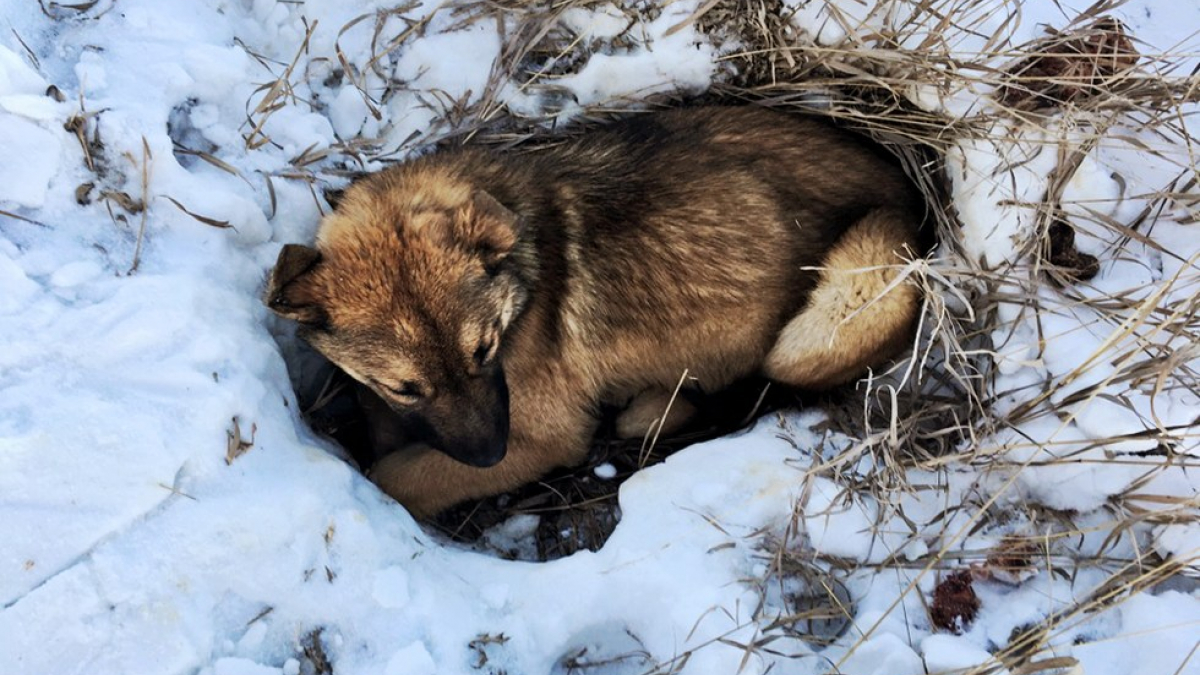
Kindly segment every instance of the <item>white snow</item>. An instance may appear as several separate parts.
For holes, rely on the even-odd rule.
[[[931,672],[950,672],[967,670],[974,666],[992,661],[991,655],[985,650],[978,648],[963,636],[943,634],[933,634],[921,641],[921,651],[924,657],[925,667]]]
[[[624,100],[635,101],[657,93],[669,92],[700,93],[711,84],[718,53],[714,46],[700,36],[690,18],[703,3],[692,0],[661,4],[661,14],[647,23],[618,28],[622,20],[614,17],[612,5],[601,5],[593,10],[571,9],[566,18],[566,24],[583,38],[604,38],[624,30],[634,41],[633,46],[598,51],[590,55],[586,63],[571,73],[550,79],[555,89],[569,91],[571,102],[563,107],[563,115],[567,117],[578,112],[585,106]],[[513,105],[520,107],[532,103],[523,91],[513,92]]]
[[[408,586],[408,577],[403,567],[393,566],[375,573],[375,578],[372,597],[381,607],[392,609],[402,608],[409,603],[410,596]]]
[[[385,675],[434,675],[438,672],[436,664],[422,643],[415,642],[396,652],[389,661],[384,671]]]
[[[58,157],[56,153],[46,152],[46,148],[55,148],[59,143],[55,135],[35,123],[9,113],[0,113],[0,145],[11,158],[21,158],[21,161],[9,161],[0,166],[0,200],[22,207],[39,208],[45,203],[48,184],[58,170]]]
[[[595,467],[593,470],[594,475],[599,478],[605,480],[609,480],[615,477],[617,473],[616,467],[609,463],[604,463]]]
[[[1001,304],[994,338],[1003,355],[993,388],[1001,411],[1033,401],[1046,381],[1063,385],[1041,414],[979,441],[990,463],[909,470],[906,490],[873,494],[857,490],[857,480],[888,463],[835,434],[818,431],[819,412],[768,416],[745,433],[688,448],[628,479],[619,495],[622,520],[603,548],[543,564],[504,560],[435,539],[303,424],[281,353],[290,337],[259,301],[262,280],[282,244],[309,240],[324,207],[303,174],[330,161],[299,162],[306,153],[334,152],[354,140],[377,144],[380,157],[399,158],[451,131],[445,117],[458,104],[500,99],[519,112],[558,110],[563,122],[585,105],[709,87],[720,50],[687,21],[706,2],[680,0],[642,23],[624,13],[645,3],[575,5],[561,19],[573,34],[609,45],[561,76],[518,83],[492,69],[502,46],[501,24],[454,13],[447,4],[367,1],[102,0],[84,11],[54,4],[49,17],[25,0],[0,0],[0,542],[0,673],[195,673],[229,675],[305,672],[298,645],[316,630],[338,674],[567,673],[564,657],[609,675],[673,668],[682,673],[921,673],[991,664],[1015,631],[1088,599],[1115,571],[1081,563],[1153,550],[1196,574],[1195,467],[1145,456],[1157,443],[1142,436],[1165,426],[1194,429],[1176,457],[1196,457],[1197,395],[1125,377],[1145,350],[1174,349],[1180,368],[1200,368],[1200,350],[1179,340],[1158,310],[1197,291],[1195,208],[1175,205],[1143,232],[1162,248],[1085,224],[1095,213],[1127,223],[1151,203],[1148,197],[1196,166],[1184,146],[1116,127],[1089,153],[1063,193],[1083,250],[1101,257],[1101,273],[1081,295],[1122,295],[1132,302],[1118,325],[1103,323],[1093,309],[1044,292],[1045,312],[1035,317],[1016,302]],[[963,143],[949,156],[954,195],[973,262],[991,270],[1021,259],[1036,219],[1032,209],[1060,157],[1041,130],[998,124],[990,138]],[[1152,588],[1100,613],[1065,618],[1046,640],[1054,655],[1075,657],[1089,675],[1196,673],[1200,595]],[[854,602],[845,634],[823,650],[768,625],[770,565],[756,545],[765,532],[834,569]],[[927,567],[932,552],[946,551],[945,563],[978,564],[1006,534],[1046,542],[1015,584],[979,578],[980,616],[960,636],[934,630],[925,607],[943,570]],[[793,24],[825,46],[900,19],[900,15],[850,1],[797,3]],[[1133,0],[1116,11],[1140,40],[1163,49],[1185,41],[1200,19],[1198,7]],[[485,544],[498,551],[527,548],[538,517],[518,515],[487,534]],[[919,90],[920,105],[962,115],[979,109],[978,92]],[[1027,3],[1013,39],[1019,43],[1066,19],[1049,4]],[[64,125],[76,114],[86,118],[90,156]],[[234,421],[249,450],[229,464],[225,452]],[[121,193],[146,206],[131,213],[101,195]],[[976,531],[985,515],[1007,508],[1008,522]],[[958,33],[955,50],[980,49],[979,36]],[[1074,513],[1070,528],[1045,513],[1048,508]],[[1121,527],[1129,504],[1138,507],[1133,531]],[[197,215],[233,226],[219,229],[190,216],[171,200]],[[218,161],[178,153],[177,141]],[[95,183],[84,205],[75,196],[84,183]],[[131,271],[144,221],[139,266]],[[1120,508],[1112,497],[1136,490]],[[404,84],[382,99],[388,81]],[[1060,139],[1080,138],[1064,124]]]

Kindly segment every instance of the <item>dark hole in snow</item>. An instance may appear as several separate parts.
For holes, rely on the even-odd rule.
[[[662,437],[651,447],[641,439],[617,439],[614,432],[615,410],[605,410],[587,462],[583,466],[556,471],[513,492],[463,504],[449,510],[427,525],[455,542],[465,543],[501,558],[540,561],[557,559],[581,550],[597,550],[602,546],[621,518],[616,496],[621,483],[639,469],[658,463],[687,445],[729,434],[746,426],[755,416],[785,407],[812,403],[799,393],[772,384],[763,396],[764,381],[744,381],[698,402],[698,421],[674,436]],[[368,440],[369,417],[357,400],[356,382],[299,340],[280,338],[282,350],[287,361],[301,411],[313,430],[337,442],[346,452],[346,459],[365,472],[375,459]]]
[[[761,551],[769,570],[762,582],[761,596],[763,601],[756,613],[764,636],[769,639],[784,638],[802,641],[810,649],[819,650],[831,645],[848,630],[855,613],[855,601],[845,582],[846,571],[838,566],[818,562],[816,553],[806,546],[796,546],[768,537],[763,541]]]
[[[1075,244],[1076,236],[1074,228],[1064,220],[1056,220],[1049,226],[1046,257],[1053,267],[1049,271],[1051,280],[1060,286],[1064,286],[1074,282],[1091,280],[1098,274],[1100,267],[1099,261],[1095,256],[1079,251]]]
[[[621,518],[616,496],[622,482],[638,470],[657,463],[688,445],[732,433],[747,426],[755,416],[783,408],[818,405],[830,413],[827,428],[853,433],[863,428],[862,397],[853,384],[825,393],[802,392],[752,379],[693,403],[699,409],[693,424],[675,435],[660,437],[651,449],[640,439],[618,439],[613,425],[618,410],[600,410],[601,426],[594,439],[588,459],[583,466],[556,471],[513,492],[460,505],[440,515],[429,526],[451,540],[503,558],[538,561],[558,559],[582,550],[597,550],[603,545]],[[354,390],[360,385],[306,347],[284,345],[285,356],[292,353],[289,363],[302,412],[314,430],[338,442],[361,471],[368,470],[376,457],[368,441],[370,422]],[[725,105],[745,102],[716,92],[695,97],[682,105]],[[921,250],[933,249],[935,228],[926,226],[921,233]],[[920,406],[934,399],[919,392],[899,403],[903,406]],[[931,422],[939,430],[957,423],[950,413]],[[550,108],[561,94],[550,87],[541,92]],[[339,189],[324,190],[324,197],[334,206],[341,196]],[[556,67],[569,69],[570,63],[556,60]],[[535,49],[530,58],[540,58]]]
[[[779,583],[783,589],[782,603],[786,613],[778,616],[775,624],[784,634],[801,639],[813,647],[820,648],[834,643],[849,627],[854,606],[848,590],[842,582],[826,572],[821,578],[807,576],[787,576]]]

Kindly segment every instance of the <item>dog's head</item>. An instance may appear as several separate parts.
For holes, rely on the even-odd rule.
[[[485,192],[454,184],[413,187],[384,173],[350,187],[335,212],[322,221],[316,247],[285,245],[270,278],[265,301],[275,313],[300,323],[298,334],[351,376],[376,392],[402,419],[413,439],[423,441],[468,465],[487,468],[505,456],[509,426],[508,390],[500,358],[505,331],[525,304],[526,294],[512,255],[519,229],[518,217]]]

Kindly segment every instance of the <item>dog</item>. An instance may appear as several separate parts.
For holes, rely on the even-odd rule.
[[[897,355],[911,339],[920,305],[919,289],[899,277],[906,257],[914,256],[926,209],[919,193],[897,164],[866,140],[819,120],[752,107],[708,107],[639,114],[577,135],[506,151],[467,147],[438,152],[387,169],[353,183],[319,226],[315,246],[285,245],[268,280],[265,302],[278,315],[299,322],[298,334],[394,411],[404,434],[390,434],[369,477],[420,519],[465,500],[498,494],[585,460],[602,405],[623,408],[616,430],[623,436],[641,436],[652,429],[668,434],[687,421],[691,407],[681,398],[669,407],[677,387],[712,392],[744,377],[759,375],[797,388],[824,389],[853,380]]]

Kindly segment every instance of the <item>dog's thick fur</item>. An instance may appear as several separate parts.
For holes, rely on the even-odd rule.
[[[748,107],[691,109],[640,115],[554,144],[508,152],[462,149],[435,154],[377,173],[352,185],[318,231],[316,248],[286,245],[270,280],[266,301],[277,313],[302,323],[301,335],[399,414],[416,447],[381,454],[371,478],[420,518],[467,499],[500,493],[585,458],[602,403],[627,407],[618,430],[640,436],[654,424],[686,370],[688,387],[712,391],[754,374],[803,388],[825,388],[851,380],[898,352],[910,336],[920,301],[915,287],[895,282],[903,256],[911,256],[923,211],[920,198],[899,168],[861,139],[815,120]],[[687,418],[681,401],[663,426],[676,426]]]

